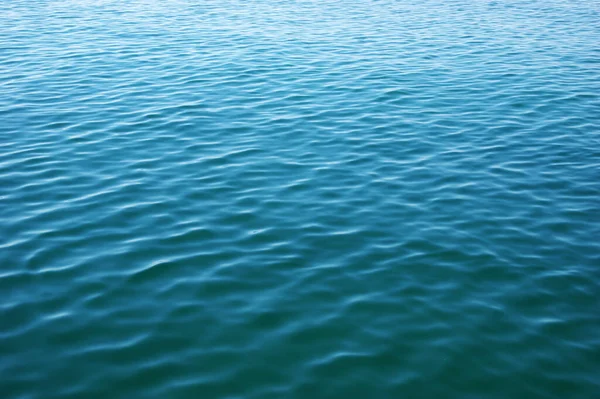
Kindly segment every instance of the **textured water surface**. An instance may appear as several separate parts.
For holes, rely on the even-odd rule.
[[[596,0],[312,0],[44,0],[3,0],[0,9],[0,398],[600,398],[600,6]]]

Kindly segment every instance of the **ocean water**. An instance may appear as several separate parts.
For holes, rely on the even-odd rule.
[[[597,0],[129,0],[4,0],[0,4],[0,397],[4,399],[65,398],[378,398],[600,398],[600,7]]]

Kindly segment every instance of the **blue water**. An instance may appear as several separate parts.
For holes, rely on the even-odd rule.
[[[0,4],[0,397],[4,399],[65,398],[475,398],[599,398],[600,392],[600,6],[597,0],[343,0],[93,0],[4,0]]]

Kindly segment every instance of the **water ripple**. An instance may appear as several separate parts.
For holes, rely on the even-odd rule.
[[[590,398],[599,396],[600,258],[600,118],[599,21],[596,1],[426,1],[416,4],[391,0],[257,1],[50,0],[34,5],[25,0],[0,3],[0,153],[0,356],[0,391],[3,398],[207,397],[211,398],[356,397]]]

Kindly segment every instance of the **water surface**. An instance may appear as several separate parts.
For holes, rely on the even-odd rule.
[[[102,0],[4,0],[0,5],[0,390],[1,398],[524,398],[599,398],[600,392],[600,10],[596,0],[421,0],[249,0]]]

